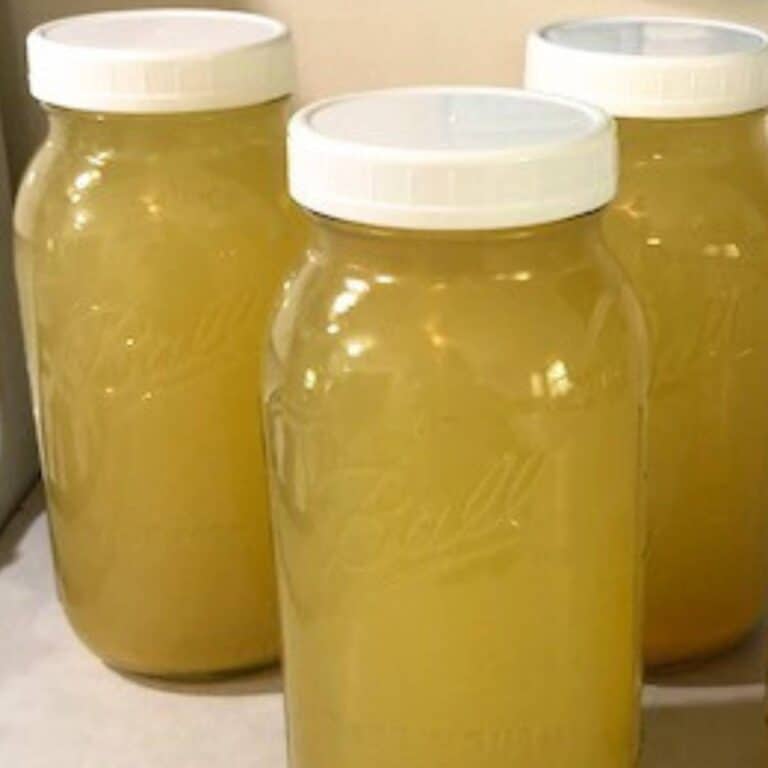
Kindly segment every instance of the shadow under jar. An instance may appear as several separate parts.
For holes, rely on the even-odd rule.
[[[712,21],[641,19],[596,19],[546,27],[530,37],[527,85],[596,103],[618,117],[621,165],[619,193],[602,219],[606,242],[624,266],[648,317],[651,361],[649,408],[648,507],[650,534],[646,590],[645,657],[650,665],[686,661],[725,650],[756,626],[763,612],[768,554],[768,409],[764,404],[768,375],[768,155],[764,109],[768,103],[768,41],[761,31]]]
[[[402,766],[567,768],[615,768],[632,764],[636,751],[639,681],[639,582],[643,527],[638,501],[644,383],[644,333],[639,311],[619,269],[604,249],[596,211],[613,196],[615,180],[613,125],[602,112],[563,101],[500,89],[415,89],[374,93],[312,105],[293,118],[289,130],[291,192],[311,218],[311,237],[301,265],[286,284],[268,342],[264,395],[283,635],[290,761],[293,768],[398,768]]]
[[[107,663],[125,671],[178,678],[222,674],[275,661],[278,653],[278,627],[258,398],[259,356],[272,297],[295,249],[291,205],[284,187],[285,98],[290,86],[290,49],[283,25],[251,14],[184,11],[149,11],[91,15],[53,22],[32,32],[29,42],[32,92],[46,105],[51,130],[24,177],[15,211],[17,275],[61,600],[78,635]]]

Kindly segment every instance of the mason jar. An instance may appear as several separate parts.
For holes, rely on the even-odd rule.
[[[278,652],[275,582],[269,529],[258,394],[259,356],[269,305],[294,252],[301,224],[294,219],[284,183],[284,128],[291,77],[291,54],[286,27],[264,16],[218,11],[158,10],[96,14],[55,21],[33,30],[29,38],[30,84],[49,118],[49,132],[22,181],[15,214],[17,274],[60,596],[72,624],[85,643],[109,664],[130,672],[181,677],[224,673],[274,661]]]
[[[639,503],[644,393],[644,331],[638,307],[622,273],[604,248],[598,212],[615,194],[616,171],[613,123],[602,111],[563,100],[492,88],[416,88],[343,97],[307,107],[292,119],[289,130],[290,191],[306,211],[311,233],[300,264],[286,283],[272,325],[265,368],[264,401],[281,608],[291,768],[339,768],[421,766],[493,768],[585,765],[595,768],[629,766],[635,755],[638,712],[640,577],[643,525]]]
[[[621,165],[619,193],[602,220],[606,242],[624,266],[647,315],[651,348],[648,497],[650,534],[646,610],[645,655],[650,664],[686,661],[722,650],[742,639],[760,620],[768,581],[768,410],[763,406],[768,378],[768,148],[765,129],[765,108],[768,103],[768,39],[762,31],[731,24],[691,19],[618,18],[553,24],[534,33],[528,42],[527,83],[531,88],[577,97],[601,106],[618,117]]]

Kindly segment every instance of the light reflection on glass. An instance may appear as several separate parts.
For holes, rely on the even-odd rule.
[[[288,308],[291,302],[290,295],[289,291],[290,291],[292,285],[291,280],[287,279],[283,281],[282,287],[283,289],[281,305],[282,309]]]
[[[347,289],[358,294],[361,294],[369,291],[370,287],[366,281],[356,278],[348,278],[344,281]]]
[[[511,273],[503,273],[503,272],[494,274],[493,279],[495,281],[509,281],[524,282],[529,281],[532,277],[532,272],[525,270],[522,270]]]
[[[87,157],[88,163],[99,166],[103,166],[114,154],[113,150],[102,150],[89,154]]]
[[[83,230],[89,222],[91,217],[89,212],[85,210],[80,209],[75,212],[73,225],[76,230]]]
[[[144,205],[149,215],[154,218],[158,218],[162,212],[162,207],[152,195],[143,195],[140,199]]]
[[[544,378],[541,373],[535,372],[531,374],[531,393],[534,398],[539,398],[543,397],[545,393]]]
[[[307,368],[304,374],[304,385],[305,389],[310,390],[314,389],[317,381],[317,375],[315,371],[311,368]]]
[[[447,341],[446,337],[437,332],[433,332],[430,336],[430,340],[433,346],[438,349],[441,349],[447,346]]]
[[[78,191],[83,191],[89,187],[93,183],[101,178],[101,171],[94,169],[80,173],[75,179],[73,185]]]
[[[722,257],[735,260],[741,258],[742,254],[738,245],[734,243],[727,243],[723,244],[709,244],[704,247],[703,250],[704,255],[710,257]]]
[[[95,169],[91,169],[78,174],[72,184],[67,190],[67,196],[70,201],[75,204],[81,201],[83,192],[87,190],[89,186],[101,178],[101,172]]]
[[[642,219],[647,217],[647,213],[643,208],[641,202],[637,200],[629,200],[622,203],[618,203],[614,206],[616,210],[621,212],[633,219]]]
[[[373,345],[371,339],[361,338],[357,339],[353,339],[346,342],[345,347],[348,355],[354,358],[358,358]]]
[[[330,318],[335,318],[346,313],[357,304],[360,294],[353,291],[344,291],[335,298],[331,306]]]
[[[434,322],[431,320],[424,325],[424,329],[431,345],[437,349],[442,349],[446,347],[448,343],[448,339],[440,331]]]
[[[550,396],[553,398],[566,395],[573,387],[565,362],[561,360],[556,360],[547,367],[546,372],[546,380]]]

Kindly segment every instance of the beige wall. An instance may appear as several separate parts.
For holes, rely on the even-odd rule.
[[[305,99],[352,89],[412,83],[473,83],[520,84],[525,34],[532,27],[554,19],[600,13],[683,14],[744,20],[768,25],[768,0],[261,0],[258,7],[291,23],[295,34],[301,80],[301,97]]]
[[[184,0],[180,2],[155,0],[0,0],[0,94],[5,104],[5,125],[12,175],[15,180],[32,147],[38,141],[42,122],[26,91],[24,76],[23,37],[32,25],[57,16],[109,8],[169,5],[235,7],[273,14],[289,23],[295,32],[300,80],[299,101],[349,90],[410,83],[475,83],[518,84],[521,76],[524,34],[532,26],[556,18],[602,13],[691,14],[743,20],[768,26],[768,0],[226,0]]]

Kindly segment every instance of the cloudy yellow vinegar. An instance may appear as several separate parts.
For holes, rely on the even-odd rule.
[[[265,375],[265,400],[284,643],[289,749],[292,768],[399,768],[406,766],[497,768],[629,768],[635,757],[640,628],[638,579],[643,532],[638,503],[638,471],[641,440],[642,326],[635,303],[614,263],[603,254],[594,215],[569,221],[507,232],[449,234],[370,229],[318,219],[307,258],[287,284],[273,325]]]
[[[734,643],[758,622],[765,592],[768,549],[768,264],[768,153],[762,112],[727,118],[677,121],[620,120],[622,177],[619,195],[604,219],[607,242],[624,266],[647,313],[651,346],[651,379],[649,409],[649,520],[650,532],[645,645],[646,659],[653,664],[673,662],[713,653]]]
[[[171,116],[99,115],[51,110],[51,133],[23,180],[16,213],[17,273],[61,598],[73,625],[84,641],[110,664],[139,673],[180,676],[218,673],[273,661],[278,651],[275,587],[269,531],[258,392],[259,362],[268,307],[296,248],[290,241],[300,234],[283,187],[284,104],[277,103],[216,113]]]

